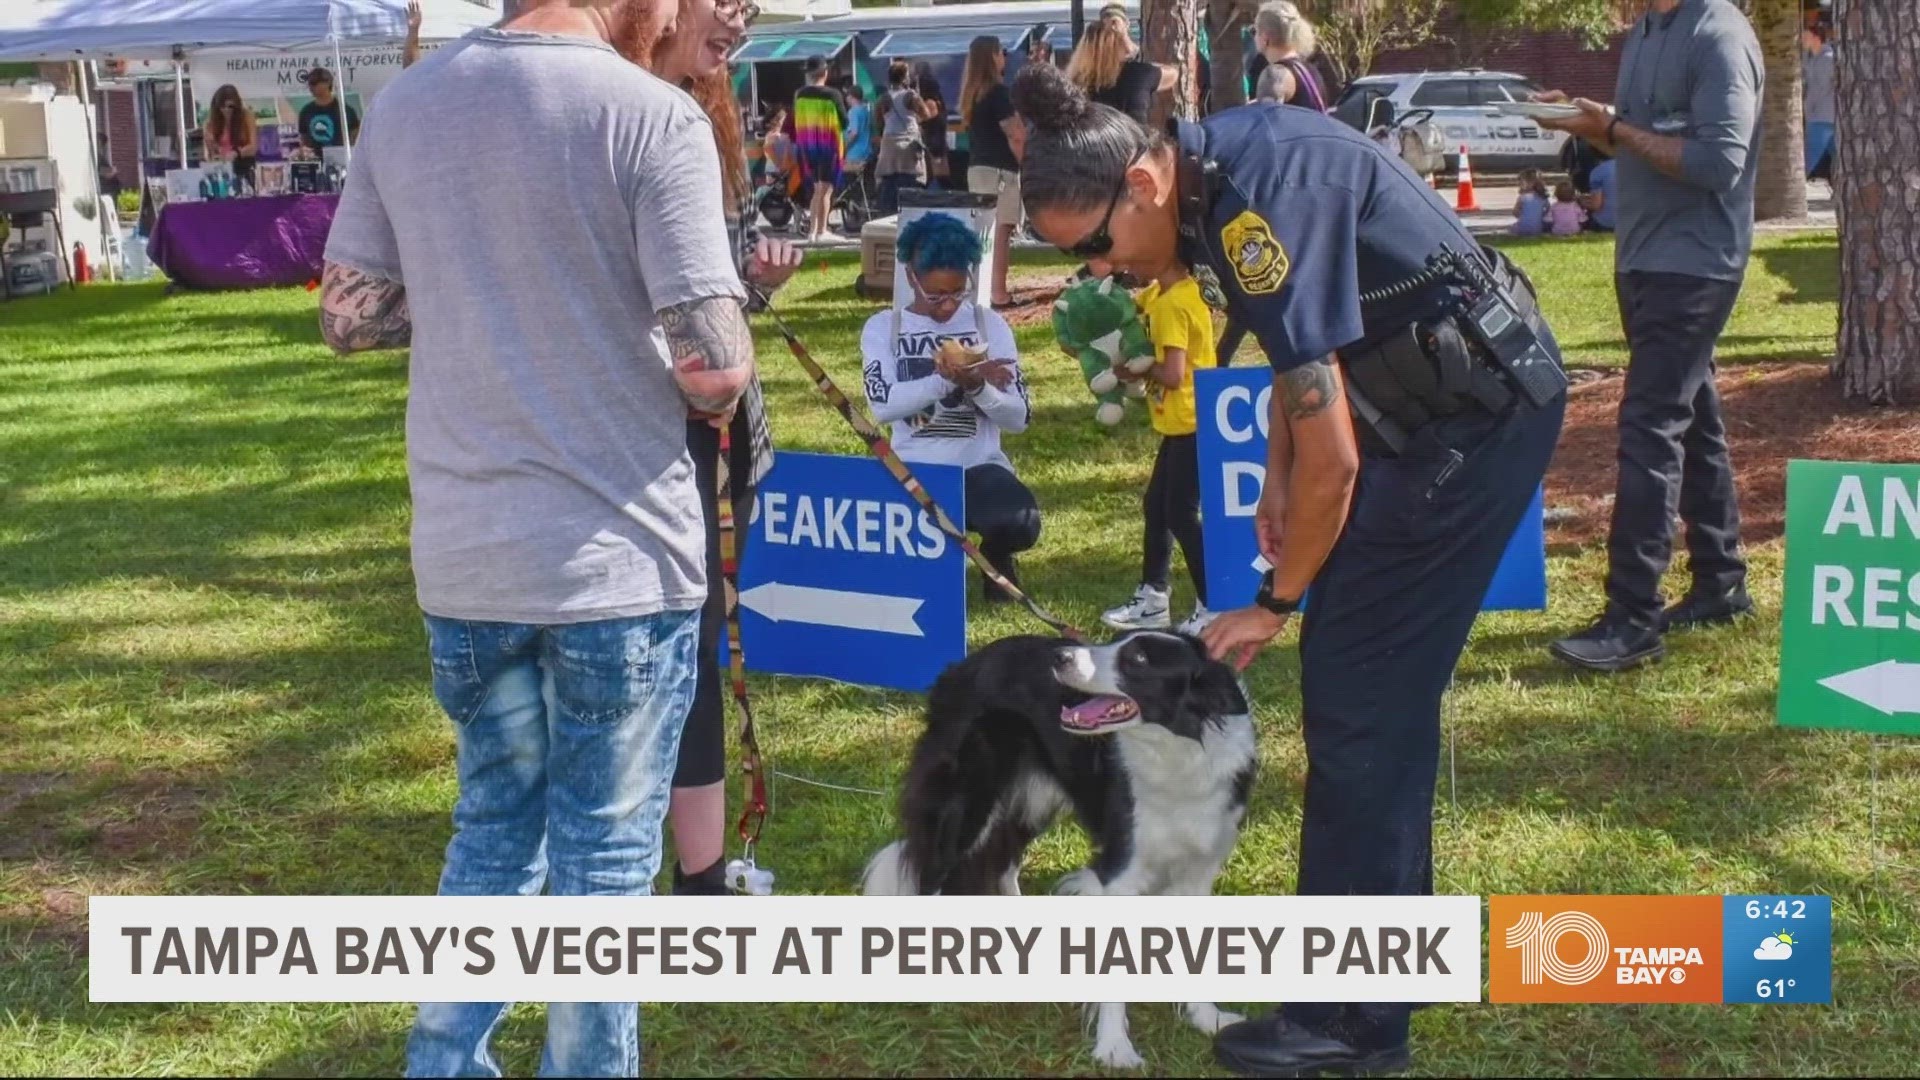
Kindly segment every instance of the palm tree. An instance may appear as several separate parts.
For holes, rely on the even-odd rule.
[[[1144,0],[1142,11],[1142,52],[1148,61],[1176,66],[1180,76],[1171,92],[1156,102],[1153,119],[1157,128],[1170,113],[1189,119],[1196,119],[1199,96],[1197,81],[1197,51],[1199,0]]]
[[[1912,64],[1916,28],[1920,28],[1920,0],[1836,0],[1837,118],[1834,175],[1841,239],[1841,312],[1839,346],[1833,369],[1848,400],[1879,405],[1910,403],[1914,373],[1920,369],[1920,198],[1915,197],[1913,178],[1920,176],[1920,78]]]
[[[1804,24],[1800,0],[1753,0],[1752,16],[1765,68],[1758,152],[1760,156],[1755,183],[1755,217],[1760,220],[1797,219],[1806,217],[1804,142],[1804,128],[1802,120],[1801,33]]]

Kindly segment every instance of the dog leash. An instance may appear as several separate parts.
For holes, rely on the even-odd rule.
[[[771,893],[773,875],[757,866],[754,853],[770,814],[766,764],[758,740],[747,680],[739,611],[738,575],[741,551],[731,489],[731,424],[721,427],[716,474],[719,531],[731,692],[742,718],[739,731],[745,791],[736,833],[743,846],[742,858],[729,864],[727,876],[742,892]],[[769,315],[791,352],[813,380],[815,386],[942,532],[955,542],[988,579],[1021,602],[1032,615],[1070,640],[1083,643],[1089,640],[1083,632],[1049,612],[999,572],[935,502],[878,428],[837,386],[761,290],[755,289],[763,314]]]
[[[1083,644],[1091,640],[1085,633],[1050,612],[994,568],[969,537],[959,528],[932,498],[891,445],[890,441],[877,425],[842,392],[771,303],[770,297],[757,289],[763,313],[769,316],[790,350],[822,394],[928,516],[945,535],[952,539],[991,582],[1021,603],[1035,618],[1070,640]]]

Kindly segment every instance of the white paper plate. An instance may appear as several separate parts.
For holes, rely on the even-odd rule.
[[[1536,119],[1565,119],[1580,115],[1581,110],[1576,106],[1568,103],[1512,102],[1496,103],[1496,109],[1507,114],[1525,116]]]

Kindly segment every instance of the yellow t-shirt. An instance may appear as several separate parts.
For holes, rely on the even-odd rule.
[[[1217,366],[1215,335],[1211,309],[1205,304],[1196,280],[1189,276],[1163,291],[1158,282],[1151,283],[1140,293],[1138,301],[1157,361],[1164,361],[1167,348],[1182,348],[1186,354],[1186,370],[1180,386],[1170,389],[1151,377],[1146,380],[1148,406],[1154,429],[1165,436],[1193,435],[1197,428],[1194,370]]]

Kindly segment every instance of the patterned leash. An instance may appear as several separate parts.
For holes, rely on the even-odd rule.
[[[746,678],[745,658],[740,626],[738,576],[740,548],[731,489],[731,430],[731,424],[720,429],[717,481],[717,499],[731,691],[742,717],[739,734],[746,797],[735,829],[744,849],[741,862],[729,868],[729,878],[744,874],[742,885],[753,884],[758,874],[765,891],[771,891],[771,874],[756,867],[754,853],[770,813],[766,764],[759,745]],[[956,543],[992,582],[1023,603],[1030,613],[1066,638],[1083,643],[1090,640],[1083,632],[1049,612],[997,571],[969,538],[933,500],[873,421],[848,399],[762,294],[762,311],[772,319],[789,348],[822,393],[941,531]]]
[[[771,319],[792,353],[813,380],[815,385],[866,444],[869,450],[888,470],[943,533],[953,540],[990,581],[1018,601],[1036,618],[1069,640],[1085,644],[1092,639],[1071,624],[1054,615],[997,571],[971,540],[934,501],[891,445],[878,426],[841,391],[799,338],[785,322],[765,295],[761,294],[762,309]]]

